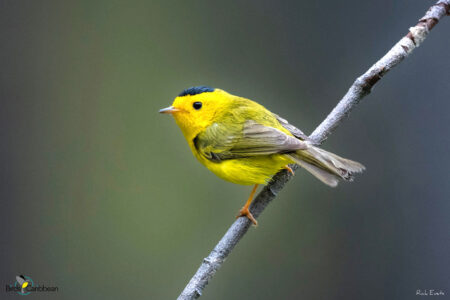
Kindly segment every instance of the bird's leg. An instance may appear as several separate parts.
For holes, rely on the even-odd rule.
[[[288,166],[290,165],[287,165],[283,168],[289,171],[292,175],[295,175],[294,171]]]
[[[236,218],[238,218],[242,216],[246,216],[255,226],[257,225],[257,221],[256,220],[253,216],[249,210],[249,207],[253,199],[255,193],[258,186],[258,184],[256,184],[253,188],[252,192],[251,192],[250,196],[245,204],[239,212],[239,213]]]

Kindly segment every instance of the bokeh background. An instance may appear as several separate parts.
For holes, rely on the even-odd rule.
[[[3,289],[19,274],[29,275],[36,283],[59,286],[59,293],[27,296],[45,299],[175,299],[202,261],[234,220],[235,215],[249,195],[250,187],[233,185],[214,176],[194,159],[172,117],[157,114],[158,108],[167,107],[181,90],[192,85],[208,85],[256,100],[310,134],[358,77],[412,27],[434,1],[106,1],[20,1],[4,0],[0,2],[0,99],[1,207],[0,298],[13,297]],[[432,32],[424,44],[397,68],[387,75],[326,142],[324,148],[366,164],[367,171],[353,182],[331,190],[301,169],[260,218],[258,228],[252,228],[208,286],[201,299],[415,299],[416,290],[435,289],[450,295],[450,188],[449,179],[450,19],[444,19]]]

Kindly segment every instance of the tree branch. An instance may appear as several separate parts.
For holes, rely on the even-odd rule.
[[[440,0],[427,11],[416,26],[410,28],[408,33],[368,70],[364,74],[357,78],[351,87],[337,105],[326,118],[314,131],[310,136],[313,143],[321,144],[347,116],[352,109],[364,97],[370,93],[373,86],[388,72],[402,61],[425,40],[429,32],[444,15],[450,15],[450,0]],[[234,222],[210,254],[205,259],[177,300],[196,299],[201,296],[203,289],[250,227],[251,223],[246,217],[241,217]],[[290,173],[284,170],[275,175],[270,183],[266,185],[253,202],[250,209],[254,217],[257,218],[277,194],[292,177]],[[296,164],[293,169],[297,168]]]

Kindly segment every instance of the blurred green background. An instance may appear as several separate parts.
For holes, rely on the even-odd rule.
[[[234,185],[216,177],[196,161],[172,118],[157,114],[158,108],[167,107],[181,90],[192,85],[210,85],[259,102],[309,133],[321,122],[356,78],[398,41],[434,1],[95,1],[20,1],[4,0],[0,2],[1,105],[0,109],[1,155],[1,243],[0,262],[2,291],[0,298],[18,296],[5,293],[4,287],[19,274],[29,275],[36,282],[60,287],[58,293],[27,296],[45,299],[175,299],[202,261],[226,230],[250,193],[250,187]],[[205,290],[202,299],[413,299],[418,289],[435,289],[450,294],[450,189],[449,178],[450,20],[444,19],[418,50],[378,84],[374,90],[324,144],[325,149],[366,164],[367,171],[353,182],[331,190],[301,169],[260,218],[258,228],[249,231]]]

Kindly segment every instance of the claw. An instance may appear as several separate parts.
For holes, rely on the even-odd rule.
[[[247,206],[246,208],[245,205],[239,212],[239,214],[235,217],[238,218],[244,216],[248,218],[256,227],[258,223],[249,210]]]
[[[288,166],[290,165],[287,165],[283,168],[289,171],[292,175],[295,175],[294,171]]]
[[[257,226],[257,222],[249,210],[250,205],[253,199],[255,193],[257,189],[258,185],[255,185],[253,188],[251,193],[250,196],[245,204],[241,209],[236,217],[237,218],[244,216],[248,218],[255,226]]]

